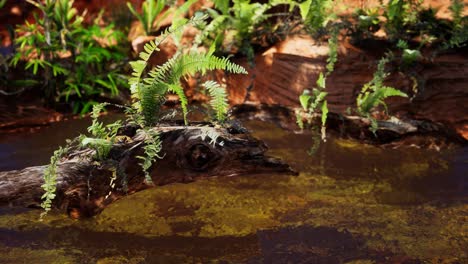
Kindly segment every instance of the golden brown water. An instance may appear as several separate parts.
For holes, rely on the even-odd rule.
[[[313,156],[306,155],[312,143],[311,136],[286,132],[266,123],[249,121],[248,126],[256,135],[267,142],[271,149],[270,154],[284,159],[301,172],[299,176],[271,175],[246,175],[238,177],[208,179],[188,184],[175,184],[142,191],[118,201],[92,219],[76,221],[59,214],[50,214],[43,223],[37,221],[40,211],[2,208],[0,212],[0,263],[208,263],[386,263],[468,263],[467,221],[468,215],[466,175],[467,149],[439,153],[416,149],[389,150],[361,144],[352,141],[332,139],[318,148]],[[24,155],[1,156],[2,167],[26,165],[48,159],[45,149],[53,149],[80,126],[85,127],[84,121],[72,121],[49,128],[32,135],[21,135],[0,140],[1,153],[11,149]],[[33,161],[26,159],[35,155],[44,155]],[[30,146],[45,146],[36,148],[27,148],[15,141]]]

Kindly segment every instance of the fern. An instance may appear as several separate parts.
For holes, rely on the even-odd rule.
[[[383,83],[384,79],[389,75],[385,71],[385,65],[389,60],[386,56],[379,61],[377,69],[372,80],[368,83],[364,85],[360,93],[357,98],[357,109],[359,114],[368,118],[371,120],[371,125],[370,129],[374,134],[378,127],[376,120],[371,117],[371,111],[380,105],[384,106],[386,112],[388,112],[384,99],[393,96],[408,97],[406,93],[392,87],[386,86]]]
[[[316,82],[316,87],[313,88],[311,93],[309,90],[304,90],[303,94],[298,98],[304,111],[306,111],[308,115],[310,115],[318,110],[321,112],[321,137],[323,141],[326,141],[326,123],[328,116],[328,111],[329,113],[326,97],[328,93],[326,91],[326,79],[333,71],[335,67],[336,62],[338,58],[338,29],[336,28],[330,33],[332,34],[328,41],[329,45],[329,56],[327,59],[326,71],[325,74],[321,72]],[[302,117],[299,113],[296,117],[299,126],[302,130],[304,126]],[[310,123],[311,119],[306,122]]]
[[[57,166],[60,160],[68,151],[68,147],[63,148],[61,147],[55,151],[53,155],[50,159],[50,163],[47,167],[44,172],[43,179],[44,177],[44,183],[41,187],[43,188],[45,192],[41,198],[43,201],[40,206],[45,210],[41,213],[40,218],[41,220],[51,209],[52,205],[52,201],[55,199],[56,195],[57,173]]]
[[[149,71],[146,77],[142,76],[148,64],[147,62],[153,53],[159,50],[158,45],[172,33],[181,28],[174,28],[171,27],[157,39],[145,45],[144,50],[140,55],[140,60],[131,63],[133,70],[132,77],[129,81],[131,88],[132,96],[135,101],[134,108],[144,116],[146,126],[156,123],[159,114],[159,110],[163,103],[166,92],[171,92],[177,94],[180,100],[185,124],[187,124],[188,102],[181,83],[181,78],[197,74],[197,73],[204,74],[208,71],[215,70],[224,70],[233,73],[238,73],[247,74],[247,71],[242,67],[229,61],[227,58],[216,57],[210,53],[201,53],[193,51],[188,53],[178,52],[170,59],[163,64],[155,67]],[[199,16],[191,19],[188,23],[200,23],[205,18]],[[218,105],[216,111],[221,110],[222,105]],[[218,92],[217,96],[222,96]]]
[[[212,98],[210,102],[211,105],[215,111],[216,115],[216,120],[223,122],[226,118],[227,113],[229,105],[228,106],[227,99],[227,95],[224,87],[213,81],[208,81],[203,84],[203,85],[208,92]]]
[[[183,87],[179,84],[171,84],[169,85],[168,86],[168,91],[172,92],[178,95],[183,113],[183,117],[185,122],[185,124],[187,124],[186,119],[187,121],[187,116],[186,118],[188,111],[187,107],[188,103],[188,100],[183,90]]]
[[[95,155],[95,160],[102,160],[106,159],[109,153],[114,142],[114,140],[118,130],[121,126],[121,121],[119,120],[111,124],[105,125],[101,122],[97,121],[100,114],[104,109],[107,104],[105,102],[100,104],[94,104],[91,117],[93,118],[91,126],[88,127],[88,132],[90,132],[92,137],[80,136],[80,141],[82,146],[91,148],[95,150],[96,154]]]
[[[252,42],[257,36],[256,32],[261,28],[265,28],[265,24],[267,19],[278,14],[268,14],[267,11],[273,7],[282,4],[296,5],[293,1],[279,0],[271,0],[266,3],[259,3],[258,1],[242,0],[232,1],[232,4],[224,0],[214,0],[214,6],[217,10],[208,8],[206,10],[212,20],[209,24],[205,25],[201,28],[202,32],[195,40],[195,45],[197,46],[204,42],[211,47],[215,47],[216,52],[226,53],[239,52],[248,58],[249,61],[252,65],[254,56]],[[270,33],[275,35],[275,32]]]
[[[136,156],[143,161],[139,164],[142,168],[145,175],[145,179],[148,184],[152,184],[152,179],[149,170],[153,164],[155,159],[157,158],[161,159],[162,158],[159,154],[162,149],[162,143],[160,140],[159,135],[156,130],[150,129],[142,129],[142,132],[145,133],[145,141],[146,145],[143,147],[145,156]]]
[[[336,16],[332,11],[333,4],[333,0],[307,0],[299,4],[300,14],[302,18],[304,24],[309,31],[313,33],[316,33],[327,26],[328,22],[335,18]]]
[[[242,67],[236,64],[232,63],[226,58],[220,58],[213,55],[193,52],[188,54],[182,54],[175,56],[170,60],[161,66],[157,68],[157,71],[151,71],[149,74],[150,77],[145,79],[149,89],[154,89],[154,93],[158,93],[167,91],[172,92],[178,95],[180,100],[184,116],[184,121],[187,125],[187,100],[180,82],[180,79],[198,73],[205,74],[207,71],[219,69],[234,73],[240,73],[247,74],[246,70]],[[145,105],[149,103],[144,100],[152,98],[142,98],[141,103]],[[161,87],[165,87],[168,89],[161,89]]]

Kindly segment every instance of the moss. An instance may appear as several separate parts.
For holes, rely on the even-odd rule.
[[[136,264],[144,262],[145,259],[141,257],[131,258],[130,259],[126,257],[122,256],[111,256],[113,257],[108,257],[102,258],[97,260],[96,264]]]
[[[0,262],[5,264],[12,263],[43,263],[58,264],[77,263],[79,262],[76,258],[71,256],[67,256],[65,249],[43,250],[35,250],[31,249],[15,248],[11,247],[1,246],[0,249]]]

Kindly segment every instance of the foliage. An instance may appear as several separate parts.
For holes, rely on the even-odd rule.
[[[98,121],[99,114],[104,110],[105,102],[100,104],[94,104],[92,112],[92,124],[88,128],[88,132],[90,132],[92,137],[81,136],[80,139],[81,145],[85,147],[89,147],[95,150],[95,159],[99,161],[105,160],[107,157],[115,140],[118,130],[121,126],[121,121],[119,120],[113,123],[106,125]]]
[[[253,64],[254,52],[253,42],[257,42],[258,32],[263,28],[267,27],[269,23],[267,20],[278,14],[268,14],[267,11],[273,7],[282,4],[290,4],[291,1],[281,0],[271,0],[264,4],[256,2],[253,3],[249,0],[234,0],[230,7],[229,1],[221,0],[213,0],[215,9],[208,8],[206,11],[212,20],[209,24],[204,23],[199,25],[202,30],[201,34],[197,36],[194,44],[198,45],[204,42],[209,46],[215,45],[215,50],[225,54],[240,52],[242,55],[247,56],[248,60]],[[269,34],[275,34],[274,28],[270,28]]]
[[[372,80],[363,86],[360,93],[357,98],[357,110],[359,114],[368,118],[371,120],[371,130],[375,133],[377,127],[377,123],[375,119],[371,117],[371,113],[373,109],[380,105],[383,105],[386,111],[386,105],[384,99],[388,97],[393,96],[407,97],[407,94],[399,90],[389,86],[385,86],[383,82],[388,75],[385,71],[385,64],[390,60],[384,56],[379,62],[376,71]]]
[[[418,14],[421,9],[422,0],[389,0],[384,10],[384,16],[386,19],[385,28],[387,33],[391,39],[396,39],[401,38],[407,35],[405,31],[409,25],[414,24],[418,21]]]
[[[148,184],[152,183],[151,175],[149,174],[149,170],[153,164],[153,161],[157,158],[162,159],[159,153],[161,152],[162,148],[162,142],[160,141],[159,134],[155,130],[148,128],[144,128],[140,130],[145,134],[145,141],[146,145],[143,147],[145,155],[136,157],[142,160],[140,164],[145,174],[145,179]]]
[[[419,49],[410,49],[407,42],[402,40],[398,40],[397,47],[402,50],[402,57],[401,55],[402,61],[402,66],[407,66],[411,65],[422,57],[422,55]]]
[[[141,8],[142,12],[138,13],[131,3],[127,1],[127,6],[130,11],[138,20],[142,24],[145,35],[151,35],[157,32],[160,28],[162,23],[169,15],[173,15],[174,17],[178,17],[186,13],[192,4],[197,1],[193,0],[186,1],[183,5],[175,7],[175,1],[167,0],[145,0],[142,4]],[[173,17],[173,21],[175,20]]]
[[[129,1],[127,4],[128,8],[133,15],[139,20],[143,27],[144,31],[146,35],[150,35],[151,33],[155,32],[160,28],[160,24],[169,14],[169,12],[162,12],[166,6],[168,1],[164,0],[145,0],[142,4],[141,8],[142,12],[140,15]]]
[[[328,109],[326,97],[328,93],[326,91],[326,78],[333,72],[335,64],[337,60],[338,54],[337,50],[338,46],[338,31],[334,31],[333,35],[329,40],[329,56],[327,59],[326,71],[325,75],[321,72],[318,79],[316,83],[316,87],[312,89],[312,93],[308,90],[304,90],[303,94],[299,98],[302,107],[305,112],[310,115],[318,110],[321,112],[321,122],[322,128],[321,130],[322,138],[325,142],[326,136],[326,122],[328,115],[329,110]],[[297,118],[299,126],[302,128],[304,127],[302,120],[302,116],[299,115]],[[309,118],[307,120],[309,123],[313,121]]]
[[[50,160],[50,164],[47,167],[44,172],[44,183],[41,187],[43,188],[45,192],[41,198],[43,201],[40,206],[45,210],[41,215],[41,219],[51,210],[52,202],[56,195],[57,166],[61,158],[67,153],[68,149],[67,147],[63,148],[61,147],[57,150],[56,150]]]
[[[452,0],[451,3],[450,10],[452,14],[453,20],[453,26],[451,30],[451,36],[449,40],[443,46],[444,50],[445,49],[456,47],[466,46],[468,42],[468,17],[462,17],[462,13],[466,5],[463,1],[459,0]]]
[[[307,30],[313,34],[318,34],[323,33],[323,31],[332,20],[336,19],[336,15],[333,11],[333,0],[306,0],[299,4],[300,13],[303,23]]]
[[[0,8],[1,8],[6,4],[6,0],[1,0],[0,3]]]
[[[115,30],[112,24],[102,28],[95,24],[85,29],[83,22],[85,14],[79,15],[76,9],[72,7],[74,1],[62,0],[28,0],[29,3],[37,7],[42,12],[41,16],[35,15],[35,23],[26,22],[17,28],[18,37],[15,41],[19,49],[11,62],[15,66],[22,60],[26,60],[24,68],[31,71],[35,75],[40,76],[46,99],[50,104],[64,99],[68,102],[70,97],[78,98],[73,108],[74,112],[86,112],[93,103],[92,98],[105,95],[116,96],[119,92],[118,88],[126,84],[126,79],[119,72],[119,64],[125,56],[123,52],[117,48],[117,43],[121,42],[124,38],[123,34]]]
[[[225,89],[225,87],[222,87],[219,83],[212,81],[206,81],[202,86],[207,90],[209,94],[212,98],[210,102],[211,105],[215,111],[215,120],[222,122],[227,119],[227,113],[229,105],[227,101],[227,95]]]
[[[145,121],[145,125],[149,126],[155,123],[159,116],[159,111],[164,101],[164,96],[169,92],[177,94],[181,102],[181,106],[183,111],[185,124],[187,124],[187,120],[186,116],[188,112],[187,107],[188,102],[179,79],[183,77],[199,73],[203,74],[210,70],[221,69],[229,72],[247,74],[246,70],[242,67],[231,62],[226,58],[220,58],[215,56],[210,53],[202,53],[192,50],[186,53],[180,51],[165,63],[157,66],[150,70],[147,77],[143,77],[143,73],[147,66],[147,61],[153,53],[159,50],[158,45],[167,38],[169,34],[180,30],[184,27],[175,28],[171,27],[166,32],[156,39],[148,43],[144,47],[144,51],[140,53],[140,59],[131,63],[133,70],[132,76],[129,80],[133,99],[135,100],[134,106],[143,116]],[[204,18],[197,15],[188,22],[194,24],[200,23]],[[221,109],[222,105],[217,108]]]

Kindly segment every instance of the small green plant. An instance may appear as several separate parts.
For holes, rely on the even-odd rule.
[[[368,118],[371,122],[371,126],[370,128],[373,133],[375,133],[378,127],[377,122],[372,116],[372,111],[380,105],[384,106],[386,112],[388,112],[384,99],[393,96],[408,97],[406,93],[392,87],[385,86],[383,82],[388,75],[385,71],[385,64],[389,62],[389,60],[387,57],[383,57],[379,62],[375,73],[372,80],[363,86],[360,93],[357,98],[357,110],[360,115]]]
[[[389,38],[392,39],[399,39],[404,38],[409,35],[407,34],[408,26],[415,24],[418,20],[418,14],[421,10],[422,0],[390,0],[387,4],[384,9],[384,15],[387,20],[385,24],[385,28]]]
[[[130,11],[138,20],[142,25],[145,35],[151,35],[156,33],[161,27],[161,23],[170,15],[172,15],[176,18],[186,13],[190,7],[197,0],[192,0],[186,1],[183,5],[179,6],[175,6],[176,1],[168,0],[145,0],[142,4],[141,8],[142,12],[138,13],[131,3],[127,1],[127,6]]]
[[[299,4],[300,14],[307,31],[308,31],[315,35],[319,34],[323,34],[329,23],[330,22],[337,18],[336,14],[333,12],[334,2],[333,0],[306,0]]]
[[[159,134],[154,130],[150,128],[144,128],[140,130],[145,134],[145,141],[146,145],[143,147],[145,156],[138,156],[137,158],[141,159],[142,161],[140,164],[145,174],[145,179],[148,184],[152,184],[151,174],[150,176],[149,171],[154,162],[157,158],[161,159],[163,158],[160,154],[162,147],[162,142],[160,141]]]
[[[310,91],[305,89],[303,93],[299,98],[302,107],[306,114],[310,116],[315,112],[320,111],[321,113],[321,135],[323,141],[327,140],[326,139],[326,123],[328,116],[328,109],[326,97],[328,93],[326,91],[326,79],[334,70],[335,64],[337,60],[338,54],[337,47],[338,49],[338,31],[334,30],[329,40],[329,56],[327,59],[326,71],[325,75],[321,72],[316,83],[317,86]],[[298,123],[301,128],[305,127],[302,121],[302,116],[299,115],[297,118]],[[312,122],[312,118],[306,118],[309,123]]]
[[[355,17],[356,23],[354,27],[352,25],[350,28],[351,34],[353,38],[364,38],[362,39],[372,38],[374,33],[378,31],[381,27],[380,14],[380,10],[377,6],[373,8],[357,9],[353,15]]]
[[[221,0],[213,0],[215,9],[207,8],[207,13],[212,19],[210,23],[201,23],[198,27],[202,29],[202,33],[198,36],[194,42],[195,46],[204,43],[208,46],[214,45],[216,51],[222,54],[230,54],[239,53],[247,57],[249,62],[253,63],[254,57],[254,43],[259,43],[256,39],[259,37],[257,33],[269,24],[267,20],[272,17],[279,15],[277,14],[268,14],[267,11],[273,7],[282,4],[290,4],[292,1],[280,0],[271,0],[264,4],[256,2],[252,4],[250,0],[234,0],[230,7],[229,1]],[[269,34],[275,34],[275,32],[269,32]]]
[[[170,13],[168,12],[162,13],[166,6],[168,1],[164,0],[145,0],[142,4],[141,8],[142,12],[140,15],[129,1],[127,4],[128,8],[133,15],[139,20],[143,27],[143,29],[146,35],[150,35],[155,32],[160,28],[160,24]]]
[[[17,28],[18,37],[14,40],[18,47],[18,51],[12,60],[12,65],[17,66],[21,60],[26,60],[24,70],[29,70],[40,79],[44,96],[49,104],[64,100],[69,103],[71,96],[74,100],[73,112],[88,112],[94,100],[99,97],[116,96],[119,92],[118,88],[126,86],[126,78],[120,72],[119,66],[125,57],[124,52],[116,46],[125,38],[122,33],[114,29],[112,24],[104,28],[94,25],[86,28],[83,24],[84,15],[79,15],[76,9],[72,6],[74,1],[62,0],[26,0],[31,4],[37,7],[43,15],[35,15],[35,23],[26,22]]]
[[[451,36],[449,40],[444,44],[442,48],[445,49],[456,47],[466,46],[468,42],[468,17],[463,17],[462,14],[466,4],[460,0],[452,0],[451,3],[450,10],[452,14],[453,21],[453,25],[451,31]]]
[[[113,123],[106,125],[98,121],[99,115],[103,111],[106,104],[102,103],[100,104],[94,104],[91,116],[92,118],[92,124],[88,127],[88,131],[91,135],[91,137],[84,136],[80,136],[80,142],[83,147],[89,147],[95,150],[95,160],[100,161],[104,160],[107,158],[111,148],[115,141],[118,130],[121,126],[121,121],[119,120]]]
[[[413,64],[417,61],[422,58],[422,55],[419,49],[410,49],[407,42],[402,40],[398,40],[397,46],[402,52],[402,62],[401,62],[403,67],[407,67]]]
[[[53,200],[56,196],[57,174],[57,166],[63,156],[67,153],[68,149],[67,147],[63,148],[61,147],[57,150],[56,150],[50,160],[50,164],[47,167],[44,172],[44,183],[41,187],[43,188],[45,192],[41,198],[43,201],[41,204],[41,206],[44,210],[40,217],[42,219],[51,209]]]
[[[163,64],[155,67],[149,71],[147,77],[142,77],[147,65],[147,61],[153,53],[159,50],[158,45],[166,39],[169,34],[182,29],[182,27],[175,28],[171,28],[155,40],[148,43],[144,46],[144,51],[140,53],[140,59],[131,63],[133,70],[132,77],[129,81],[132,95],[135,101],[134,105],[138,112],[142,114],[146,125],[150,126],[158,120],[161,106],[163,104],[166,93],[171,92],[177,94],[181,103],[185,124],[188,123],[186,118],[188,101],[180,81],[181,77],[192,75],[199,73],[203,74],[210,70],[219,69],[234,73],[247,73],[244,68],[231,62],[226,58],[217,57],[210,53],[201,53],[197,51],[191,50],[187,53],[177,52],[173,57]],[[188,22],[195,24],[202,22],[204,18],[200,16],[196,16]],[[218,110],[222,110],[224,106],[223,99],[215,98],[215,101],[220,103]],[[212,96],[225,96],[225,93],[214,92]]]

